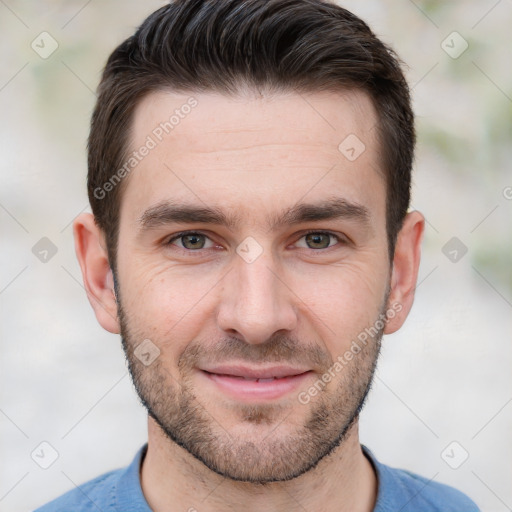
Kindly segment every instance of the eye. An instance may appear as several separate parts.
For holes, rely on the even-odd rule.
[[[336,244],[337,243],[331,244],[332,238],[336,242],[340,242],[340,238],[336,235],[332,233],[328,232],[322,232],[315,231],[307,233],[300,240],[304,240],[306,245],[298,245],[300,247],[318,250],[319,249],[326,249]]]
[[[186,251],[193,252],[214,247],[214,242],[207,236],[199,232],[184,232],[174,235],[165,245],[173,245]],[[338,235],[330,232],[312,231],[302,236],[297,243],[298,247],[315,250],[328,249],[343,241]]]
[[[176,245],[181,248],[187,250],[191,251],[209,248],[213,247],[213,242],[205,235],[201,233],[195,232],[183,232],[185,233],[180,233],[172,237],[167,243],[169,245]],[[208,240],[211,245],[207,246]]]

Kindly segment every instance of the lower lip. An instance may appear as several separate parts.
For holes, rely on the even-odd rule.
[[[261,382],[253,381],[226,375],[215,374],[201,371],[201,373],[228,395],[238,400],[274,400],[294,391],[310,377],[313,372],[309,371],[298,375],[275,379],[268,382]]]

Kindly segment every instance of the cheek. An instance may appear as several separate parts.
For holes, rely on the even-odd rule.
[[[302,307],[303,314],[321,330],[321,337],[327,342],[331,340],[332,349],[339,352],[340,347],[347,345],[363,330],[374,323],[382,308],[388,282],[385,268],[379,269],[377,265],[372,267],[367,266],[360,263],[352,263],[315,268],[306,275],[297,276],[291,287],[305,303]]]
[[[140,262],[135,264],[132,259],[132,264],[125,267],[122,283],[122,295],[123,305],[131,330],[142,334],[156,343],[165,351],[168,345],[173,352],[180,350],[180,339],[185,341],[196,338],[202,325],[208,318],[208,292],[213,291],[221,276],[211,270],[207,272],[198,272],[198,268],[188,269],[170,266],[168,262]]]

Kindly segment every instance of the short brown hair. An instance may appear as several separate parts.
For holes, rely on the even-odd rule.
[[[300,92],[358,90],[366,92],[372,100],[378,115],[377,133],[387,189],[386,216],[389,256],[393,257],[396,239],[409,205],[411,177],[415,140],[414,118],[411,106],[409,89],[396,54],[376,37],[365,22],[336,4],[320,0],[176,0],[152,13],[134,34],[117,47],[108,59],[99,87],[97,101],[92,118],[88,149],[88,195],[96,223],[105,234],[111,267],[115,270],[121,198],[125,180],[98,198],[98,192],[123,165],[126,157],[134,109],[144,96],[156,90],[169,89],[178,92],[213,91],[226,94],[236,94],[245,85],[259,90]]]

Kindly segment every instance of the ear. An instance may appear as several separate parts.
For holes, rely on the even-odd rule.
[[[75,241],[75,250],[81,269],[85,288],[90,303],[101,326],[108,331],[116,334],[120,332],[117,305],[114,289],[113,276],[109,263],[107,251],[103,233],[96,224],[93,215],[89,213],[83,213],[76,218],[73,224],[73,229]]]
[[[425,219],[421,213],[414,211],[407,214],[397,238],[393,262],[390,294],[388,300],[388,308],[396,313],[393,317],[389,316],[383,333],[390,334],[397,331],[403,324],[410,311],[413,303],[420,261],[421,243],[423,238]]]

